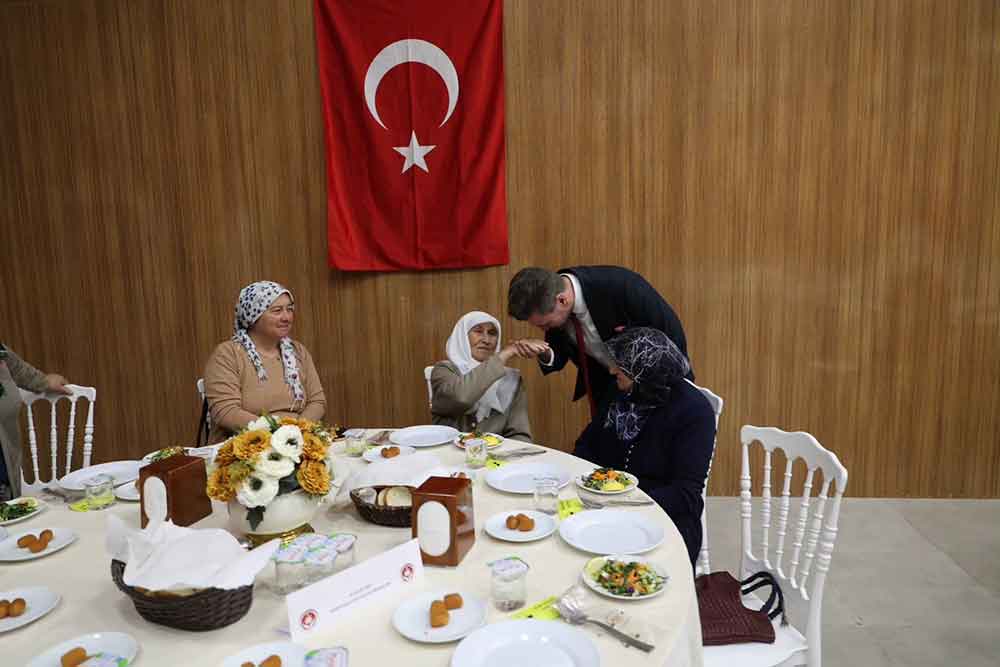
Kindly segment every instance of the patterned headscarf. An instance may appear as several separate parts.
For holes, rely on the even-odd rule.
[[[490,323],[497,328],[497,351],[501,348],[501,328],[498,320],[488,313],[477,311],[472,311],[463,316],[456,324],[446,344],[446,355],[463,376],[481,364],[472,357],[468,333],[471,329],[479,324]],[[517,391],[520,375],[516,369],[507,369],[503,377],[493,383],[484,393],[473,407],[476,415],[476,421],[480,422],[487,418],[492,410],[503,413],[508,410]]]
[[[648,416],[659,407],[667,403],[673,385],[684,380],[691,367],[686,357],[663,331],[646,327],[631,328],[606,342],[613,361],[634,383],[629,393],[621,395],[610,406],[604,424],[604,428],[614,428],[620,439],[625,442],[631,442],[638,436]]]
[[[277,298],[287,293],[294,304],[294,298],[289,290],[277,283],[269,281],[261,281],[250,284],[241,290],[235,309],[233,340],[243,346],[256,370],[258,379],[265,382],[268,377],[261,358],[248,332],[250,328],[272,304]],[[286,382],[292,390],[294,401],[293,405],[301,405],[305,399],[298,366],[291,338],[286,336],[280,339],[279,348]]]

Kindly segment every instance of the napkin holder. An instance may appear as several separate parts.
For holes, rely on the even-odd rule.
[[[166,518],[178,526],[188,526],[212,514],[211,502],[207,495],[207,481],[206,460],[200,457],[178,454],[147,465],[140,468],[138,484],[140,496],[141,527],[145,528],[149,521],[146,513],[145,482],[150,476],[159,478],[166,488]]]
[[[431,476],[412,493],[412,536],[417,538],[423,563],[430,565],[457,566],[475,543],[475,530],[471,481],[467,478],[439,477]]]

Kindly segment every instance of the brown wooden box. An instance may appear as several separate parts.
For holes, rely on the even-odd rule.
[[[412,493],[412,535],[419,540],[422,560],[425,564],[454,566],[458,565],[475,542],[475,528],[471,480],[467,478],[430,477]]]
[[[141,526],[145,527],[149,521],[144,510],[143,488],[145,480],[151,476],[160,478],[166,487],[167,505],[167,519],[179,526],[188,526],[212,514],[211,502],[207,495],[207,475],[205,459],[188,455],[176,455],[140,468],[138,484],[140,495]]]

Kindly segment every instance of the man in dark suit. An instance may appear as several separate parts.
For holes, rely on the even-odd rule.
[[[520,351],[523,356],[536,356],[543,374],[559,371],[571,360],[579,367],[573,401],[588,394],[592,417],[602,411],[612,393],[611,361],[604,342],[626,328],[644,326],[662,330],[687,357],[686,338],[680,321],[673,309],[642,276],[625,268],[612,266],[580,266],[553,271],[536,267],[523,268],[510,281],[508,296],[508,313],[516,319],[528,322],[544,331],[549,350],[537,347]],[[694,380],[693,370],[687,377]]]

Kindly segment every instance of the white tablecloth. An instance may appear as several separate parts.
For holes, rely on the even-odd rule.
[[[116,631],[129,633],[142,644],[137,665],[217,665],[226,657],[259,642],[288,640],[277,628],[287,627],[284,600],[264,585],[270,573],[262,573],[255,588],[253,605],[246,617],[229,627],[205,633],[186,632],[152,624],[139,617],[130,601],[112,583],[104,541],[106,517],[110,512],[138,526],[138,504],[121,502],[105,512],[78,513],[52,501],[44,513],[9,529],[41,530],[47,527],[66,527],[78,532],[79,541],[60,552],[34,561],[0,565],[0,592],[17,587],[45,585],[63,596],[57,608],[42,619],[0,637],[0,665],[22,665],[49,646],[87,632]],[[481,530],[485,520],[496,512],[531,508],[531,497],[499,493],[486,485],[480,470],[473,488],[478,539],[458,568],[427,567],[423,589],[461,589],[489,598],[490,577],[486,563],[501,556],[518,555],[529,563],[528,604],[559,594],[579,580],[581,568],[591,556],[566,545],[557,534],[535,543],[515,544],[496,541]],[[701,633],[691,571],[681,536],[665,513],[656,506],[633,508],[665,526],[665,543],[646,555],[663,564],[671,576],[665,593],[652,599],[620,603],[626,612],[662,631],[654,638],[658,649],[649,656],[598,634],[589,626],[582,626],[597,645],[604,666],[661,665],[684,667],[702,665]],[[326,635],[313,638],[308,647],[347,646],[352,667],[384,665],[448,665],[456,644],[433,645],[413,643],[399,635],[391,625],[391,614],[401,599],[375,600]],[[325,508],[311,524],[319,531],[340,531],[358,534],[357,554],[358,562],[411,539],[410,529],[388,528],[364,522],[353,508]],[[589,471],[593,464],[553,449],[544,455],[521,460],[557,464],[578,475]],[[431,450],[449,465],[464,463],[464,452],[450,445]],[[229,522],[224,506],[216,504],[215,513],[196,526],[224,526]],[[588,604],[607,607],[617,603],[588,591]],[[362,460],[338,457],[337,464],[353,468],[366,465]],[[509,617],[490,607],[488,622],[497,622]],[[575,487],[571,484],[560,497],[573,497]]]

